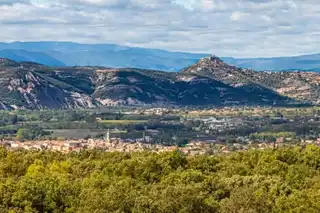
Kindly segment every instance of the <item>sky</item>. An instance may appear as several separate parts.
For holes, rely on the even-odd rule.
[[[205,53],[210,53],[220,56],[229,56],[241,58],[252,57],[265,57],[286,56],[316,53],[320,53],[320,7],[319,0],[0,0],[0,42],[25,41],[69,41],[81,43],[109,43],[150,48],[156,48],[174,51]]]

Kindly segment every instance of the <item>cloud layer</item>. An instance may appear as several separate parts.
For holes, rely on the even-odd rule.
[[[0,26],[1,30],[0,41],[39,41],[43,40],[72,41],[83,43],[113,43],[125,45],[165,49],[169,50],[211,53],[221,56],[248,57],[262,57],[292,55],[320,52],[320,5],[317,0],[227,0],[93,0],[0,0]]]

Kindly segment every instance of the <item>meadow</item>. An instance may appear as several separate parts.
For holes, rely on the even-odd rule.
[[[149,121],[147,120],[99,120],[98,122],[100,123],[113,125],[113,124],[117,125],[122,124],[124,125],[129,124],[133,124],[146,123]]]

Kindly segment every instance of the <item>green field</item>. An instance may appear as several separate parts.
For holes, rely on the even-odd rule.
[[[105,134],[106,132],[106,130],[99,130],[81,129],[48,129],[48,131],[52,131],[52,137],[65,138],[70,138],[81,139],[89,135],[93,137],[99,134]]]
[[[98,121],[99,123],[110,124],[130,124],[145,123],[149,121],[146,120],[102,120]]]
[[[108,130],[104,129],[98,129],[94,130],[90,129],[47,129],[47,131],[51,131],[52,133],[51,137],[64,138],[68,138],[81,139],[86,137],[89,135],[92,137],[103,134],[106,134]],[[117,137],[122,133],[126,133],[126,131],[118,131],[110,130],[110,132],[112,136]]]

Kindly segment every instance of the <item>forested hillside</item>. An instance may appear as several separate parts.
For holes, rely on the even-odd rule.
[[[185,212],[258,213],[269,212],[290,213],[297,212],[320,213],[320,148],[315,146],[300,147],[283,148],[277,150],[251,151],[218,156],[204,156],[186,157],[178,152],[174,152],[158,154],[152,153],[137,153],[133,154],[117,153],[106,153],[98,151],[64,154],[52,152],[26,152],[22,151],[10,152],[0,148],[0,212],[50,212],[54,213],[65,212],[93,213],[114,212]]]

